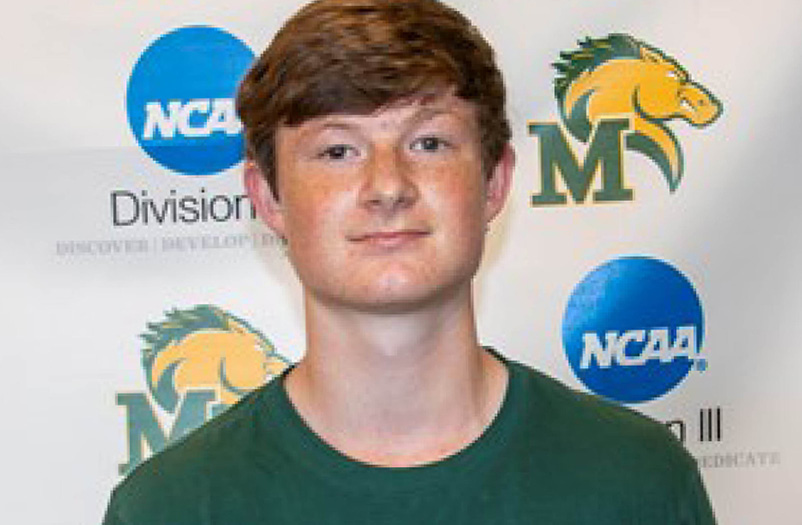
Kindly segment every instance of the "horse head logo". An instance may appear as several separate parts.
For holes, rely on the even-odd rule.
[[[722,112],[722,105],[706,88],[692,81],[689,74],[677,61],[655,48],[624,34],[612,34],[602,39],[587,38],[579,43],[579,49],[560,53],[561,61],[553,64],[559,74],[555,80],[555,93],[560,105],[561,115],[570,133],[580,141],[587,142],[595,125],[600,119],[623,116],[629,118],[631,132],[626,139],[626,148],[643,153],[658,165],[672,192],[678,187],[684,171],[682,151],[678,141],[665,123],[675,119],[682,119],[696,127],[704,127],[713,122]]]
[[[202,305],[189,310],[174,310],[166,313],[166,321],[147,324],[149,331],[141,336],[146,344],[142,352],[142,357],[149,388],[155,400],[166,410],[171,413],[175,410],[180,396],[190,389],[208,389],[216,392],[218,401],[226,405],[232,405],[244,394],[279,374],[289,365],[289,361],[277,353],[271,343],[259,332],[251,327],[244,321],[214,306]]]

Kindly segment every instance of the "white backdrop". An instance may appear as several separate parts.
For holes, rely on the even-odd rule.
[[[491,230],[490,245],[477,286],[481,338],[510,357],[533,364],[581,390],[587,388],[570,366],[562,335],[566,306],[578,284],[597,266],[634,254],[667,263],[692,283],[704,314],[703,367],[694,367],[673,389],[631,406],[671,425],[699,461],[721,524],[800,524],[802,456],[802,387],[795,379],[802,367],[796,331],[802,318],[802,209],[797,202],[802,188],[796,152],[802,140],[798,86],[802,84],[802,7],[793,0],[741,3],[689,0],[666,2],[571,0],[560,2],[510,0],[502,4],[469,0],[450,1],[476,22],[496,48],[507,81],[518,168],[509,207]],[[129,125],[126,90],[137,60],[161,36],[187,26],[203,25],[227,32],[258,53],[299,2],[113,2],[44,0],[5,7],[0,104],[5,124],[0,132],[0,166],[6,186],[0,196],[3,256],[0,261],[6,343],[2,354],[10,384],[4,404],[2,489],[6,496],[0,515],[3,523],[82,524],[100,522],[109,492],[135,448],[147,455],[152,443],[136,432],[143,421],[157,421],[167,435],[174,419],[151,394],[142,364],[143,334],[168,319],[167,312],[212,304],[247,324],[271,342],[281,356],[294,360],[302,354],[300,299],[292,271],[272,236],[249,220],[114,225],[110,203],[114,191],[149,197],[241,195],[241,163],[209,175],[182,175],[145,154]],[[532,121],[563,125],[552,85],[560,52],[577,49],[577,40],[624,32],[672,57],[723,106],[723,114],[709,125],[697,127],[677,118],[666,122],[683,148],[685,173],[676,191],[671,192],[655,162],[632,150],[620,151],[626,186],[635,192],[632,200],[532,206],[532,195],[541,192],[543,141],[528,132]],[[588,149],[566,133],[568,144],[580,160]],[[138,412],[119,399],[144,401]],[[599,443],[599,454],[616,444]]]

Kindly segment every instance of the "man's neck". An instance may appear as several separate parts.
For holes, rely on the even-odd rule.
[[[383,466],[410,466],[439,460],[460,450],[480,436],[500,408],[507,381],[506,367],[493,356],[479,347],[477,342],[472,302],[468,296],[435,309],[406,314],[382,315],[348,312],[341,309],[330,309],[307,298],[307,351],[304,358],[287,378],[286,387],[291,400],[310,427],[334,448],[355,459]]]

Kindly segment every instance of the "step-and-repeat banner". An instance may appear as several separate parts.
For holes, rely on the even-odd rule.
[[[802,358],[797,331],[802,321],[802,173],[799,166],[802,65],[802,7],[794,0],[645,2],[638,0],[454,1],[493,41],[506,77],[518,165],[509,207],[493,225],[477,292],[482,341],[512,358],[535,365],[571,385],[633,407],[665,423],[698,459],[721,524],[802,524],[797,508],[802,495]],[[4,7],[1,156],[2,281],[5,378],[1,522],[83,525],[100,521],[110,489],[140,462],[232,404],[248,390],[302,355],[303,342],[299,287],[277,239],[256,221],[241,181],[242,130],[231,97],[244,70],[301,2],[116,2],[44,0]],[[599,441],[599,455],[619,444]]]

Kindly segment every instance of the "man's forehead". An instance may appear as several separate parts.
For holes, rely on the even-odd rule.
[[[402,124],[414,124],[431,120],[442,117],[452,117],[456,119],[469,121],[475,117],[475,104],[456,96],[451,91],[435,93],[426,93],[397,99],[369,113],[363,113],[337,112],[308,119],[298,126],[306,128],[345,128],[356,127],[368,123],[381,127],[389,127]]]

